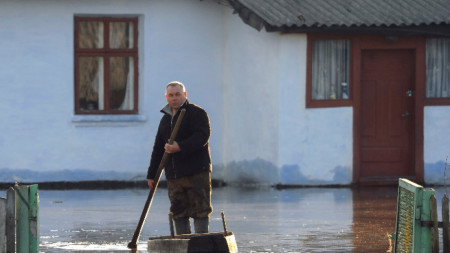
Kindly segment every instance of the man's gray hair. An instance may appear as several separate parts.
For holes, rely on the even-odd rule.
[[[173,81],[169,83],[168,83],[166,87],[166,92],[169,87],[173,87],[180,86],[182,89],[184,93],[186,90],[184,84],[178,81]]]

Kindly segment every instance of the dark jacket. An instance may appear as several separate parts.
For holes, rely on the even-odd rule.
[[[179,144],[181,151],[168,156],[165,165],[165,170],[166,178],[171,179],[194,175],[204,171],[212,171],[209,143],[209,140],[211,131],[209,118],[205,110],[195,104],[191,104],[187,100],[180,108],[175,115],[173,119],[171,113],[166,111],[168,108],[166,105],[166,110],[160,110],[164,114],[160,122],[155,140],[147,175],[147,179],[154,179],[158,168],[165,151],[164,146],[168,141],[182,108],[186,108],[186,112],[182,121],[177,135],[175,141]]]

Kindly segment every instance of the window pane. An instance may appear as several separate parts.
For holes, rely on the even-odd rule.
[[[110,22],[110,32],[109,36],[110,48],[117,49],[127,49],[133,48],[134,43],[133,40],[133,33],[134,29],[133,28],[134,26],[132,22]]]
[[[109,91],[109,95],[110,109],[117,110],[134,110],[134,57],[110,57],[110,69],[109,78],[110,82]]]
[[[450,39],[427,39],[426,48],[426,96],[430,98],[446,98],[450,97]]]
[[[313,42],[312,57],[312,100],[324,100],[345,99],[349,99],[349,64],[350,42],[347,40],[317,40]]]
[[[93,21],[83,21],[79,22],[79,48],[91,49],[102,48],[104,47],[104,43],[103,39],[104,37],[104,33],[103,22]]]
[[[78,87],[79,101],[79,109],[83,111],[98,110],[104,110],[104,74],[104,66],[102,57],[79,57],[79,83]]]

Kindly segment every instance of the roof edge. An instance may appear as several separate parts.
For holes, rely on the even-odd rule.
[[[300,26],[296,25],[288,26],[289,25],[277,26],[271,25],[255,12],[238,0],[227,0],[229,4],[234,10],[233,14],[237,13],[244,23],[259,31],[263,28],[268,32],[297,33],[321,33],[344,34],[368,34],[391,35],[417,35],[440,36],[450,37],[450,24],[443,22],[438,24],[434,23],[427,24],[395,25],[384,25],[380,26],[372,25],[363,25],[341,26],[337,25],[327,26]]]
[[[233,14],[237,13],[244,23],[250,26],[259,31],[265,26],[267,30],[268,25],[263,19],[244,5],[238,1],[236,0],[228,0],[228,2],[232,7],[234,10]]]
[[[346,34],[367,34],[390,35],[418,35],[441,36],[450,37],[450,24],[433,24],[429,25],[419,25],[415,26],[411,25],[406,26],[349,26],[351,27],[343,26],[315,27],[284,26],[278,27],[270,26],[266,26],[266,31],[269,32],[296,33],[323,33]]]

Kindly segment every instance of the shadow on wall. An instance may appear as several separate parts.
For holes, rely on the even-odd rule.
[[[250,161],[246,160],[238,162],[231,162],[226,166],[214,165],[213,168],[212,178],[223,179],[227,183],[231,184],[248,185],[256,184],[261,185],[272,185],[280,182],[278,168],[273,164],[260,158]]]
[[[443,161],[440,161],[436,163],[427,163],[426,162],[424,172],[425,170],[425,180],[426,184],[435,184],[442,185],[446,184],[449,185],[450,183],[450,165]]]
[[[19,169],[15,170],[11,169],[0,169],[0,182],[20,182],[24,183],[35,182],[62,181],[80,181],[103,180],[119,180],[134,181],[144,179],[146,175],[134,175],[130,176],[130,172],[104,171],[84,170],[86,169],[72,170],[46,171],[40,171],[25,169]]]
[[[338,166],[330,171],[333,176],[328,179],[317,179],[313,172],[309,175],[305,175],[298,165],[285,165],[279,168],[272,163],[260,158],[252,160],[247,160],[236,162],[231,162],[226,165],[213,165],[212,178],[226,183],[232,185],[274,185],[278,184],[289,185],[347,185],[351,183],[351,169],[347,167]],[[69,182],[102,180],[103,181],[113,180],[126,181],[140,181],[145,180],[146,175],[146,171],[138,172],[99,171],[82,169],[76,170],[44,171],[38,171],[26,169],[20,169],[16,170],[10,169],[0,169],[0,182],[19,182],[23,183],[32,182],[47,182],[62,181]],[[437,172],[438,178],[442,178],[442,173]],[[165,180],[164,176],[160,179]]]
[[[277,167],[272,163],[257,157],[257,159],[248,161],[232,162],[226,165],[214,165],[213,168],[212,178],[217,179],[221,179],[227,183],[233,185],[273,185],[277,184],[294,185],[321,185],[340,184],[345,185],[351,183],[351,171],[348,167],[338,166],[331,170],[333,176],[330,180],[316,179],[312,176],[308,176],[303,173],[298,165],[285,165],[280,168]]]

